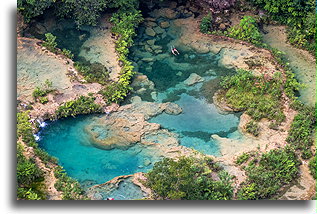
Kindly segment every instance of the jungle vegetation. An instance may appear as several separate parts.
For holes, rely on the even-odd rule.
[[[102,110],[100,105],[95,103],[95,98],[93,97],[80,96],[78,99],[69,101],[62,105],[57,109],[55,113],[57,118],[69,117],[70,116],[74,117],[77,115],[83,114],[100,113]]]
[[[289,147],[285,147],[287,148],[272,150],[261,155],[259,154],[249,157],[244,154],[242,158],[237,158],[244,161],[239,161],[241,164],[248,160],[244,165],[244,168],[247,174],[247,179],[241,184],[237,194],[237,200],[250,200],[269,199],[276,196],[279,192],[282,187],[289,184],[298,177],[299,170],[298,167],[300,163],[294,151]]]
[[[156,199],[185,200],[228,200],[232,199],[233,193],[233,188],[231,180],[231,176],[211,159],[206,157],[202,158],[186,157],[182,156],[177,161],[169,158],[164,158],[163,160],[156,163],[153,168],[147,175],[147,180],[146,185],[154,191]]]
[[[57,166],[57,159],[49,155],[47,152],[40,148],[35,140],[33,133],[33,127],[29,120],[30,118],[27,111],[25,112],[18,112],[17,115],[17,181],[17,196],[18,200],[46,200],[48,195],[44,181],[45,172],[41,169],[39,167],[35,160],[35,157],[38,157],[42,163],[44,163],[46,167],[56,172],[56,178],[58,179],[56,185],[59,187],[55,187],[60,191],[62,191],[62,196],[64,200],[86,199],[83,195],[83,191],[79,185],[79,183],[67,176],[67,174],[61,169],[63,168]],[[34,155],[29,157],[25,155],[25,146],[33,147]],[[25,145],[24,147],[23,142]]]

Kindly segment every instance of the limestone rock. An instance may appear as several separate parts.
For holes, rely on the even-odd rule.
[[[200,76],[195,73],[193,73],[183,82],[187,85],[190,86],[200,82],[204,81],[204,78]]]
[[[166,104],[165,113],[174,115],[178,115],[178,114],[182,113],[182,108],[180,107],[175,103],[168,103]]]
[[[221,30],[225,30],[226,29],[226,25],[222,23],[219,25],[219,27]]]
[[[152,46],[153,45],[154,45],[156,40],[154,39],[150,39],[152,40],[147,40],[146,42],[147,44]]]
[[[148,27],[147,27],[145,31],[145,33],[149,36],[150,36],[154,37],[156,34],[156,33],[152,28]]]
[[[137,103],[143,102],[142,101],[141,97],[137,96],[133,96],[130,100],[132,104]]]
[[[158,97],[156,96],[158,96],[157,92],[151,92],[151,98],[156,101]]]
[[[156,32],[154,33],[161,34],[165,32],[165,30],[158,26],[156,27],[155,27],[152,29]]]
[[[142,58],[142,61],[147,62],[152,62],[156,60],[152,57],[148,57],[146,58]]]
[[[146,22],[145,21],[145,26],[148,27],[154,27],[158,25],[154,22],[150,21]]]
[[[160,23],[160,27],[166,29],[164,28],[168,28],[170,25],[168,21],[164,21]]]

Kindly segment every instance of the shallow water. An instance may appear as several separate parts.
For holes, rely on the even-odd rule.
[[[137,172],[145,172],[152,168],[152,164],[145,166],[144,161],[147,160],[154,163],[156,157],[149,155],[150,150],[149,149],[138,144],[126,150],[117,149],[107,150],[102,150],[92,146],[90,140],[89,135],[84,131],[87,124],[91,124],[96,116],[81,116],[81,117],[65,119],[50,123],[49,125],[42,130],[40,134],[41,138],[39,142],[39,146],[44,149],[50,154],[58,158],[60,165],[64,167],[68,175],[76,179],[81,183],[84,183],[88,181],[97,184],[103,183],[119,175],[128,175]]]
[[[108,198],[113,198],[116,200],[125,200],[140,199],[144,197],[145,196],[140,187],[137,186],[133,183],[131,178],[127,178],[122,180],[121,180],[117,188],[113,188],[112,185],[107,186],[109,185],[98,187],[99,188],[94,188],[94,193],[93,195],[94,199],[101,200],[105,200]]]
[[[295,77],[297,78],[299,82],[305,84],[306,87],[300,89],[300,95],[299,99],[306,104],[314,106],[316,101],[316,63],[312,56],[306,51],[301,50],[294,47],[287,43],[286,40],[285,28],[282,26],[266,26],[265,29],[268,33],[263,35],[264,42],[268,43],[272,47],[284,52],[286,60],[288,61],[290,66],[295,73]]]
[[[153,37],[144,34],[145,27],[140,27],[135,46],[131,48],[130,57],[136,64],[136,69],[154,83],[154,87],[145,89],[140,86],[135,86],[134,91],[131,96],[139,96],[143,101],[158,102],[175,102],[183,109],[182,113],[178,115],[161,114],[151,119],[150,122],[159,123],[161,127],[178,134],[181,145],[197,150],[203,153],[220,156],[219,146],[214,140],[210,138],[212,134],[217,134],[222,137],[229,137],[236,133],[239,120],[239,114],[220,114],[212,102],[212,96],[219,87],[219,79],[223,76],[233,74],[233,70],[225,68],[219,62],[220,56],[211,53],[199,54],[193,51],[184,51],[181,47],[177,47],[181,55],[175,56],[169,53],[170,47],[181,34],[180,29],[172,26]],[[125,150],[118,149],[102,150],[92,146],[91,139],[84,128],[94,123],[99,116],[89,116],[65,119],[51,123],[41,131],[39,144],[50,154],[58,158],[60,163],[71,177],[75,178],[84,186],[103,183],[117,176],[131,174],[138,172],[146,172],[152,168],[154,163],[161,159],[159,152],[155,152],[155,147],[145,146],[139,143]],[[143,197],[140,189],[127,179],[116,189],[101,189],[94,197],[104,199],[108,197],[114,197],[122,199],[134,199]],[[146,51],[143,46],[147,41],[154,39],[155,48],[162,50],[155,53]],[[195,84],[188,84],[188,78],[194,73],[201,79]],[[105,130],[97,130],[101,138],[108,136]],[[88,38],[84,44],[93,44],[97,36],[92,38]],[[129,104],[129,99],[125,102]],[[154,138],[160,136],[150,136]],[[79,55],[83,54],[82,50]]]

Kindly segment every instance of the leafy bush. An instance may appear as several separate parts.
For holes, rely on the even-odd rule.
[[[316,157],[312,157],[314,158],[310,159],[309,164],[310,173],[311,173],[315,180],[316,178]]]
[[[76,180],[71,178],[68,176],[67,175],[64,169],[60,166],[59,166],[55,168],[54,173],[54,174],[57,179],[56,184],[55,182],[55,187],[58,191],[62,191],[63,192],[62,197],[63,200],[87,200],[88,198],[84,196],[83,197],[84,191]]]
[[[64,48],[62,50],[62,54],[67,57],[67,58],[72,59],[74,58],[74,54],[71,53],[71,51]]]
[[[281,108],[281,98],[283,86],[283,79],[280,73],[275,73],[272,78],[265,78],[263,75],[259,77],[254,76],[251,72],[243,70],[238,70],[236,75],[224,77],[221,82],[221,85],[225,91],[224,95],[228,104],[234,108],[240,111],[245,111],[249,115],[255,120],[257,121],[263,118],[267,118],[271,120],[275,120],[279,124],[285,120],[285,116]]]
[[[78,62],[74,63],[74,66],[79,73],[84,76],[85,80],[88,82],[97,82],[103,85],[105,85],[109,80],[109,73],[106,67],[104,66],[100,63],[79,62]]]
[[[56,117],[59,118],[71,116],[75,117],[76,115],[85,114],[98,113],[102,112],[102,109],[100,105],[95,103],[94,102],[95,98],[94,97],[90,97],[80,96],[78,99],[66,102],[64,105],[59,106],[59,107],[56,111]]]
[[[312,155],[311,148],[309,148],[313,145],[313,141],[315,130],[316,121],[315,114],[315,109],[311,107],[303,107],[298,113],[295,117],[293,121],[286,140],[289,143],[297,149],[301,151],[302,153],[302,158],[307,159],[309,159]]]
[[[233,193],[231,178],[228,173],[223,170],[219,171],[219,167],[209,158],[199,159],[191,157],[181,157],[178,161],[168,158],[166,158],[159,162],[155,163],[154,167],[147,175],[147,180],[146,185],[152,189],[155,193],[155,197],[163,199],[168,199],[177,200],[181,199],[190,200],[231,200]],[[220,179],[215,180],[212,175],[213,174]]]
[[[56,36],[54,36],[54,35],[50,33],[46,33],[45,36],[46,38],[42,45],[43,46],[45,47],[52,52],[56,53],[54,52],[56,52],[57,42],[54,40],[56,40]]]
[[[210,13],[209,14],[203,17],[200,24],[200,31],[205,34],[209,33],[212,29],[211,30],[212,26],[212,17]]]
[[[56,0],[42,0],[38,1],[36,0],[18,0],[17,3],[17,8],[23,15],[25,20],[28,22],[33,18],[39,15],[43,14],[44,10],[50,7],[55,1]]]
[[[44,175],[43,171],[38,168],[33,159],[27,159],[23,154],[24,150],[22,145],[19,142],[17,145],[17,189],[18,187],[17,195],[18,199],[34,200],[38,200],[45,199],[45,194],[44,194],[40,184],[44,179]]]
[[[52,88],[52,82],[47,79],[44,84],[40,87],[36,87],[34,91],[33,90],[32,95],[35,100],[35,101],[39,101],[40,103],[44,104],[48,102],[48,98],[44,97],[55,89]]]
[[[249,161],[250,155],[249,153],[244,153],[238,157],[236,161],[236,164],[240,165],[247,161],[248,159]]]
[[[299,170],[298,167],[300,163],[295,154],[290,148],[287,147],[283,149],[271,150],[270,152],[262,154],[260,157],[256,158],[245,168],[247,176],[248,176],[245,182],[242,183],[238,191],[237,198],[240,200],[250,200],[269,199],[278,194],[279,190],[285,185],[290,184],[293,180],[297,178]]]
[[[314,54],[315,50],[314,48],[315,43],[316,21],[315,0],[300,1],[296,0],[248,0],[256,5],[266,10],[270,15],[272,19],[284,24],[288,25],[288,38],[291,43],[297,46],[303,47],[309,50]]]
[[[78,27],[85,25],[91,25],[96,26],[98,18],[100,17],[100,13],[105,10],[109,1],[101,0],[82,0],[70,1],[66,0],[66,1],[62,0],[64,1],[56,1],[55,8],[56,12],[59,17],[65,18],[65,17],[74,19],[75,22]]]
[[[245,128],[247,132],[255,136],[256,138],[259,135],[260,131],[260,129],[257,123],[253,120],[251,120],[251,121],[247,123]]]
[[[119,38],[116,42],[116,50],[119,55],[119,61],[121,61],[123,66],[122,66],[118,83],[113,83],[107,86],[102,90],[98,93],[102,94],[108,103],[113,102],[117,103],[123,100],[127,95],[131,89],[130,84],[132,78],[134,74],[132,63],[128,59],[129,47],[133,45],[133,38],[136,34],[136,28],[143,20],[141,12],[133,8],[129,10],[120,9],[117,13],[112,15],[111,21],[114,25],[112,29],[113,33],[119,36]]]
[[[108,104],[113,103],[111,102],[117,103],[121,102],[127,95],[128,93],[131,89],[132,88],[128,87],[121,83],[115,83],[107,85],[104,89],[102,89],[99,93],[103,95],[104,99],[106,99]]]
[[[233,27],[228,30],[229,34],[229,36],[234,38],[250,42],[256,45],[261,45],[262,43],[262,36],[260,32],[259,31],[256,20],[253,17],[249,16],[244,16],[241,20],[239,25]]]

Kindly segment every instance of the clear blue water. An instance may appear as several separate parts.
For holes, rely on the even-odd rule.
[[[115,149],[109,150],[102,150],[92,146],[88,135],[84,130],[86,125],[91,124],[96,116],[80,116],[82,117],[64,119],[51,123],[41,131],[40,136],[39,146],[44,149],[50,154],[58,158],[60,165],[64,167],[68,174],[70,176],[82,183],[89,181],[98,184],[103,183],[117,176],[132,174],[136,172],[145,172],[152,168],[151,164],[147,166],[143,165],[144,160],[148,159],[152,162],[154,161],[152,156],[148,155],[149,149],[141,146],[142,145],[136,145],[126,150]]]
[[[94,189],[94,193],[93,195],[94,199],[101,200],[105,200],[108,198],[113,198],[116,200],[123,200],[140,199],[144,197],[145,196],[139,187],[134,184],[133,183],[131,178],[127,178],[121,180],[117,188],[113,188],[112,185],[108,185],[99,187]]]
[[[239,119],[238,115],[230,114],[225,115],[219,114],[215,106],[206,102],[206,100],[193,97],[184,93],[180,95],[180,100],[175,102],[184,110],[180,115],[171,115],[164,113],[151,119],[150,122],[161,124],[162,127],[177,133],[180,135],[180,141],[181,145],[195,149],[203,153],[213,155],[220,155],[218,144],[209,137],[213,134],[217,134],[221,136],[225,136],[237,130]]]
[[[161,46],[162,53],[156,54],[145,53],[143,44],[149,39],[153,39],[144,34],[144,28],[141,27],[135,45],[131,50],[130,59],[138,63],[139,71],[147,76],[155,85],[154,91],[151,89],[142,94],[131,94],[140,96],[143,101],[160,102],[176,102],[184,111],[178,115],[161,114],[149,120],[152,122],[159,123],[162,127],[178,134],[181,145],[195,149],[205,154],[220,155],[218,144],[209,137],[213,134],[217,134],[223,137],[231,136],[236,131],[239,120],[239,115],[235,114],[224,115],[219,113],[212,102],[212,96],[219,87],[219,80],[221,76],[229,75],[234,72],[219,65],[219,56],[214,54],[200,54],[193,52],[185,52],[181,47],[177,47],[181,53],[178,57],[167,54],[171,45],[178,35],[179,29],[167,29],[165,37],[159,35],[155,38],[155,45]],[[92,146],[91,138],[85,131],[85,127],[92,124],[96,118],[101,116],[91,115],[65,119],[51,123],[41,131],[39,145],[52,155],[58,158],[59,164],[63,166],[69,175],[77,180],[84,186],[103,183],[117,176],[132,174],[136,172],[146,172],[152,168],[154,163],[162,158],[155,155],[154,147],[149,147],[137,144],[125,150],[118,149],[104,150]],[[101,188],[96,194],[96,198],[103,199],[110,197],[114,197],[122,199],[134,199],[143,197],[140,189],[129,180],[125,180],[115,189]],[[193,72],[204,78],[202,82],[189,86],[183,83]],[[153,62],[142,61],[142,57],[155,57]],[[157,99],[152,99],[151,92],[157,92]],[[107,136],[104,130],[98,130],[101,136]],[[79,37],[74,32],[74,37]]]

